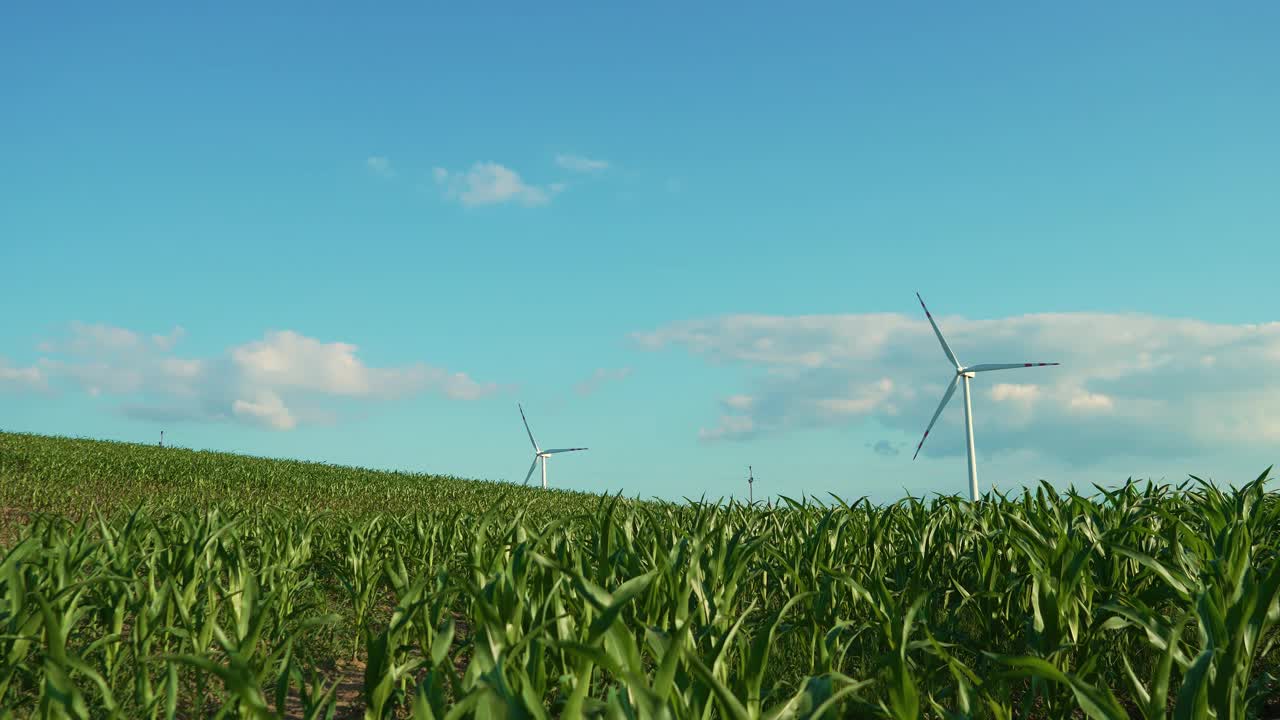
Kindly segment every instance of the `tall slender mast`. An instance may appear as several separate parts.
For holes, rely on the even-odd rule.
[[[970,397],[970,380],[974,377],[973,373],[963,372],[965,411],[965,419],[966,427],[970,498],[972,503],[977,501],[979,491],[977,482],[972,413]]]
[[[754,480],[752,466],[749,465],[749,476],[748,480],[749,486],[749,504],[753,504],[753,486]]]

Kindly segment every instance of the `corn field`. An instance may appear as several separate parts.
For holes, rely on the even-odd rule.
[[[1225,489],[1194,478],[1178,486],[1131,482],[1079,492],[1042,486],[973,504],[953,497],[907,498],[891,505],[808,498],[765,505],[702,502],[670,503],[520,488],[510,485],[113,443],[0,433],[0,717],[149,718],[895,718],[1243,718],[1279,716],[1280,504],[1262,477]]]

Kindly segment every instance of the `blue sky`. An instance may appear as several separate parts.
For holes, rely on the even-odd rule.
[[[1280,54],[1273,43],[1280,5],[1086,2],[892,8],[843,3],[775,4],[432,8],[414,4],[225,4],[196,11],[163,4],[16,6],[1,27],[0,298],[8,311],[0,341],[0,429],[154,442],[161,428],[175,445],[520,481],[531,458],[515,406],[522,401],[544,446],[590,445],[591,451],[551,462],[552,485],[670,497],[743,493],[746,465],[756,466],[759,492],[883,498],[965,489],[961,403],[952,401],[917,461],[909,458],[950,377],[913,294],[921,291],[963,362],[1063,361],[1063,367],[980,375],[973,392],[981,484],[1010,488],[1042,477],[1061,484],[1200,474],[1241,483],[1280,458],[1280,336],[1274,289],[1280,226]]]

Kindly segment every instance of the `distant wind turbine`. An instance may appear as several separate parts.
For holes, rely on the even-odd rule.
[[[749,487],[749,504],[753,504],[753,485],[755,481],[754,478],[752,466],[749,466],[749,476],[747,480]]]
[[[542,485],[543,489],[547,489],[547,476],[546,463],[550,455],[576,451],[584,451],[588,449],[584,447],[580,448],[569,448],[542,450],[538,445],[533,436],[523,412],[522,406],[518,405],[523,422],[531,442],[535,450],[535,456],[527,474],[524,483],[526,486],[540,459],[542,462]]]
[[[948,345],[923,300],[917,291],[917,296],[947,358],[955,367],[955,374],[929,424],[913,456],[913,461],[918,455],[921,448],[930,431],[953,394],[958,383],[963,380],[964,391],[970,497],[971,501],[976,501],[978,497],[972,414],[970,396],[970,381],[976,373],[990,371],[1032,367],[1055,366],[1061,364],[1056,362],[989,364],[982,364],[966,367],[962,366]]]

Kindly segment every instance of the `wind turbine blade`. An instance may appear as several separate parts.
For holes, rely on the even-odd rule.
[[[917,296],[932,327],[947,357],[955,367],[959,368],[960,364],[953,352],[949,347],[932,316],[919,293],[917,291]]]
[[[520,409],[520,413],[530,440],[535,450],[536,451],[541,452],[539,447],[534,439],[523,412],[522,407],[518,403],[518,408]]]
[[[534,471],[537,466],[538,459],[539,459],[537,455],[535,455],[533,462],[530,467],[525,479],[524,484],[527,485]]]
[[[927,428],[913,456],[913,461],[917,456],[925,440],[947,403],[954,393],[960,378],[957,374],[953,378]]]
[[[963,369],[967,372],[980,372],[1009,369],[1050,366],[1060,365],[1060,363],[1021,363],[999,364],[981,364]]]
[[[545,454],[552,454],[568,452],[577,451],[587,450],[589,448],[582,447],[584,448],[575,448],[553,449],[542,451]]]

